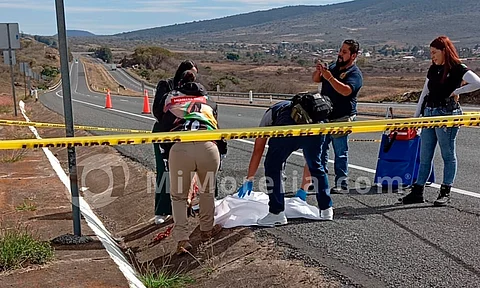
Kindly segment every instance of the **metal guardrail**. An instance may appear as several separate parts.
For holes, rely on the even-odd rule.
[[[259,99],[289,99],[293,97],[295,95],[291,94],[273,93],[268,93],[252,92],[252,98]],[[250,96],[250,92],[224,92],[212,91],[208,91],[209,95],[219,97],[230,97],[245,98],[249,98]]]
[[[290,99],[295,95],[291,94],[273,93],[268,93],[252,92],[252,97],[258,99]],[[250,98],[250,92],[232,92],[224,91],[226,92],[220,91],[221,92],[215,91],[208,91],[209,95],[213,96],[222,97],[222,96],[227,97]],[[141,80],[134,76],[132,74],[128,69],[121,68],[124,72],[139,83],[143,82],[143,83],[146,88],[155,89],[156,85],[149,83],[144,80]]]

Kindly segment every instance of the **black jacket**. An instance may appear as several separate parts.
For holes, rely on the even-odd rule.
[[[159,82],[156,87],[156,91],[153,104],[152,107],[152,111],[154,116],[157,120],[158,122],[163,116],[163,108],[162,101],[166,95],[168,93],[174,89],[174,81],[173,77],[168,79],[159,81]]]

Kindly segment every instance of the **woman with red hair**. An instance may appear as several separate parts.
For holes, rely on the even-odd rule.
[[[451,40],[445,36],[439,36],[430,43],[430,51],[432,63],[428,71],[426,80],[414,116],[419,117],[461,115],[462,111],[458,102],[461,94],[472,92],[480,88],[480,78],[464,64],[463,65]],[[457,172],[456,141],[459,127],[452,127],[448,128],[436,128],[422,129],[421,137],[420,162],[418,177],[409,194],[399,200],[402,204],[424,203],[424,186],[431,172],[433,159],[437,143],[439,144],[444,165],[443,180],[438,197],[434,202],[434,206],[444,206],[450,202],[450,192]]]

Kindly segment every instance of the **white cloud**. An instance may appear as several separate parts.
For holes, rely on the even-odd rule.
[[[194,3],[197,1],[191,0],[180,0],[178,1],[166,1],[162,2],[154,1],[140,1],[136,4],[145,4],[143,5],[139,5],[135,8],[121,8],[121,5],[118,5],[118,8],[112,7],[77,6],[71,6],[65,3],[65,13],[97,13],[108,12],[131,13],[171,13],[180,12],[184,10],[179,4]],[[43,1],[35,1],[15,0],[15,2],[6,0],[0,0],[0,8],[22,9],[46,11],[55,11],[55,4],[54,0],[39,4]]]
[[[9,2],[5,1],[6,2],[2,1],[0,3],[0,8],[24,9],[37,10],[49,11],[53,11],[55,8],[53,2],[49,5],[39,5],[38,2],[33,2],[19,1],[12,3],[10,0]]]
[[[66,13],[96,13],[109,12],[132,13],[170,13],[179,12],[183,10],[179,7],[152,7],[128,8],[118,8],[96,7],[86,7],[74,6],[70,7],[68,6],[64,8]]]

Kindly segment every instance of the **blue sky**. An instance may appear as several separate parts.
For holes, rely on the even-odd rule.
[[[180,23],[217,18],[237,14],[291,5],[322,5],[343,2],[347,0],[205,0],[140,0],[136,1],[120,0],[99,0],[95,1],[89,0],[65,0],[65,5],[67,29],[86,30],[96,34],[104,35]],[[53,35],[57,33],[55,6],[55,0],[0,0],[0,22],[19,23],[20,30],[27,34]]]

